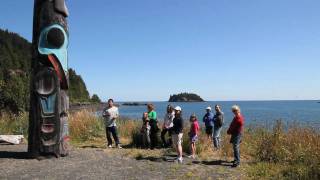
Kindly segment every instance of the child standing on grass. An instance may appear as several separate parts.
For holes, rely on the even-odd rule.
[[[150,121],[148,117],[148,113],[143,113],[143,118],[142,116],[143,124],[143,125],[141,129],[142,139],[143,146],[146,148],[150,148],[150,142],[151,144],[150,136],[150,132],[151,126],[150,128],[149,121]]]
[[[190,118],[190,123],[191,123],[189,135],[190,139],[190,143],[191,155],[190,154],[189,158],[195,159],[196,151],[196,146],[195,144],[198,140],[198,136],[200,128],[199,125],[197,118],[195,114],[192,114]]]

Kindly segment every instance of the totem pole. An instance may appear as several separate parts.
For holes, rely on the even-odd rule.
[[[68,10],[64,0],[34,0],[34,7],[33,33],[32,60],[32,74],[30,86],[30,102],[29,123],[28,152],[34,157],[41,155],[54,155],[57,157],[68,155],[68,115],[69,101],[67,93],[69,84],[68,79],[68,57],[67,53],[68,41],[68,28],[66,19],[68,16]]]

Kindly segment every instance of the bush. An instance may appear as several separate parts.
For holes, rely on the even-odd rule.
[[[70,136],[73,141],[88,141],[93,140],[96,138],[100,138],[105,137],[104,131],[104,124],[102,118],[99,118],[94,115],[94,113],[89,111],[84,110],[82,111],[76,112],[71,115],[69,119],[69,124]]]
[[[9,114],[6,113],[2,115],[0,119],[0,134],[15,135],[24,135],[26,138],[28,135],[28,113],[24,112],[22,113],[17,114],[19,115]]]
[[[253,141],[249,141],[256,147],[256,155],[254,156],[255,160],[259,162],[263,162],[272,163],[276,165],[282,165],[283,167],[280,172],[283,178],[290,179],[315,179],[319,178],[320,160],[320,145],[319,140],[320,136],[319,132],[307,127],[300,127],[297,125],[290,127],[285,131],[284,126],[281,121],[277,121],[272,131],[264,131],[263,133],[256,135],[258,139],[256,146]]]

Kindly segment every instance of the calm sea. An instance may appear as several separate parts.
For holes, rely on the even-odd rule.
[[[232,105],[236,104],[241,107],[242,113],[245,117],[247,124],[259,124],[268,126],[280,119],[286,123],[289,124],[297,123],[301,125],[312,126],[310,127],[320,128],[320,105],[319,101],[313,101],[308,101],[224,101],[214,102],[180,103],[170,103],[174,106],[178,105],[182,107],[185,120],[190,118],[188,117],[193,113],[195,113],[200,121],[205,113],[205,108],[209,106],[214,107],[215,104],[218,104],[222,106],[223,111],[225,114],[226,123],[230,123],[233,116],[230,109]],[[139,120],[141,119],[142,113],[147,111],[146,106],[120,106],[119,110],[121,115],[121,116]],[[162,120],[165,114],[166,107],[169,103],[167,102],[151,102],[155,105],[158,115],[158,119]]]

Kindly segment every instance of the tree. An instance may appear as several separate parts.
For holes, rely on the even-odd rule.
[[[90,96],[88,91],[86,87],[86,85],[81,76],[76,74],[75,70],[71,69],[69,69],[69,80],[70,84],[69,91],[69,95],[71,103],[88,102],[90,102]]]
[[[93,94],[91,98],[91,102],[96,103],[101,103],[101,101],[98,95],[97,94]]]
[[[29,104],[29,91],[31,68],[31,63],[32,59],[31,52],[31,43],[17,34],[8,31],[0,29],[0,115],[2,111],[7,111],[15,113],[28,110]],[[86,87],[86,85],[81,76],[76,73],[74,69],[69,69],[69,83],[70,81],[69,91],[70,103],[76,103],[89,102],[92,100]],[[96,102],[100,98],[94,97],[94,99]]]

